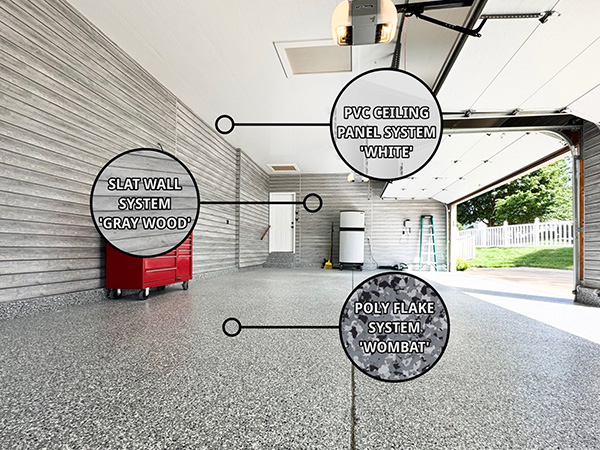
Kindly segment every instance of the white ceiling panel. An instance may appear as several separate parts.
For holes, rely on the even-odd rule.
[[[445,139],[430,165],[409,179],[396,181],[388,186],[384,194],[385,198],[414,199],[432,198],[445,203],[450,203],[498,180],[516,171],[521,168],[537,161],[561,148],[564,144],[554,136],[541,133],[510,132],[512,133],[494,133],[490,134],[480,133],[457,135]],[[463,158],[455,163],[457,157]]]
[[[600,123],[600,84],[587,93],[583,96],[572,103],[569,106],[573,113],[585,119],[598,124]]]
[[[562,142],[554,137],[539,133],[522,134],[515,141],[491,158],[489,164],[482,164],[464,175],[463,178],[448,185],[445,190],[438,193],[432,198],[447,203],[469,195],[473,192],[511,174],[520,168],[529,165],[558,150],[562,147]],[[496,139],[502,136],[496,134]]]
[[[394,190],[402,193],[402,197],[412,197],[418,195],[422,199],[421,189],[426,188],[433,192],[437,192],[435,186],[441,186],[444,182],[442,174],[453,161],[459,159],[466,150],[472,146],[480,137],[474,135],[463,134],[451,136],[444,135],[439,148],[432,160],[415,176],[393,182]]]
[[[444,112],[453,112],[471,109],[477,100],[524,42],[538,26],[539,22],[535,20],[515,20],[511,21],[497,20],[490,20],[485,25],[481,33],[481,38],[469,37],[466,42],[457,60],[438,94],[438,98]]]
[[[527,100],[557,75],[575,61],[581,53],[600,37],[600,31],[597,25],[600,20],[600,5],[597,0],[562,0],[553,8],[562,15],[551,18],[543,25],[536,19],[522,19],[494,20],[502,24],[511,22],[522,23],[532,22],[536,25],[535,29],[497,75],[489,86],[472,106],[477,111],[508,110],[524,106]],[[553,84],[552,89],[547,89],[532,102],[527,103],[541,109],[554,109],[563,107],[575,98],[579,97],[583,84],[588,84],[587,88],[583,87],[584,91],[590,88],[589,83],[582,83],[591,76],[588,70],[582,72],[570,71],[567,83]],[[580,59],[579,69],[589,69],[585,64],[600,58],[600,45],[593,54],[583,55]],[[513,36],[505,33],[500,39],[499,45],[513,40]],[[531,12],[541,12],[545,10]]]
[[[331,107],[338,93],[351,78],[369,69],[390,66],[394,44],[352,47],[353,72],[340,74],[306,74],[286,78],[273,42],[331,39],[330,23],[332,13],[340,0],[255,0],[246,2],[230,0],[211,1],[183,0],[172,1],[158,0],[69,0],[78,10],[210,125],[220,114],[229,114],[238,122],[328,122]],[[296,163],[302,172],[322,173],[349,172],[332,146],[329,134],[322,128],[239,128],[225,137],[229,142],[245,151],[264,168],[270,163]],[[402,61],[409,69],[432,85],[458,35],[450,30],[424,22],[412,17],[408,21],[404,48],[407,52]],[[436,12],[430,15],[459,24],[463,24],[470,8],[461,8]]]
[[[450,112],[471,109],[478,111],[509,111],[519,108],[531,111],[561,109],[597,85],[600,72],[600,30],[597,25],[600,21],[600,5],[597,0],[545,0],[524,2],[520,1],[489,0],[483,14],[537,13],[552,10],[559,12],[561,16],[551,18],[543,25],[538,19],[489,19],[482,31],[482,38],[469,38],[438,95],[444,111]]]
[[[403,40],[401,68],[416,74],[431,87],[437,79],[441,66],[459,35],[457,32],[421,20],[413,16],[405,20],[405,40]],[[452,24],[463,25],[468,15],[470,8],[457,8],[437,11],[430,11],[425,14]],[[396,4],[402,1],[396,0]]]
[[[580,53],[565,67],[558,72],[546,83],[520,105],[521,109],[532,110],[539,110],[548,105],[549,99],[552,99],[557,108],[570,105],[574,100],[579,98],[591,90],[600,83],[600,35],[596,40]],[[600,107],[596,115],[596,123],[600,118]],[[589,65],[595,60],[595,65]]]
[[[495,133],[490,135],[484,134],[476,143],[464,153],[456,163],[453,162],[449,163],[447,169],[442,172],[442,175],[449,180],[458,180],[461,178],[466,177],[476,168],[484,165],[493,166],[494,157],[509,148],[520,137],[521,133],[514,133],[502,134]],[[494,167],[489,167],[489,171],[493,171]]]
[[[210,2],[191,0],[172,2],[161,0],[70,0],[73,5],[211,126],[218,115],[229,114],[238,122],[327,122],[332,104],[342,87],[353,77],[367,70],[390,65],[394,44],[352,47],[353,71],[346,73],[309,74],[286,77],[273,42],[330,39],[330,17],[339,0],[259,0],[248,2],[229,0]],[[577,115],[596,121],[600,120],[600,47],[600,6],[597,0],[488,0],[483,14],[535,13],[554,9],[562,14],[542,24],[536,19],[491,20],[484,26],[481,38],[468,38],[438,96],[444,111],[449,112],[473,109],[484,112],[516,109],[557,109],[568,105]],[[403,198],[435,198],[441,201],[451,201],[518,169],[559,147],[558,141],[536,140],[530,136],[509,134],[501,138],[499,134],[457,134],[445,138],[434,159],[412,179],[396,181],[387,190],[385,196]],[[350,172],[334,150],[327,127],[301,128],[239,127],[226,137],[234,146],[242,148],[263,168],[268,164],[296,164],[303,173],[345,173]],[[455,32],[411,17],[406,21],[401,65],[432,85],[458,36]],[[464,8],[428,14],[455,24],[464,24],[469,9]]]

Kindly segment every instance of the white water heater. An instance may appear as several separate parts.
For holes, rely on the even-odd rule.
[[[361,270],[364,263],[364,245],[365,223],[365,215],[364,211],[340,211],[340,236],[339,255],[340,269],[349,268],[356,268]]]

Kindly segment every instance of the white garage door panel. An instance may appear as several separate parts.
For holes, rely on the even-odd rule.
[[[444,112],[462,111],[471,108],[481,94],[493,80],[522,44],[538,25],[539,21],[517,20],[510,21],[498,20],[487,22],[483,29],[481,38],[468,38],[456,62],[441,89],[438,98]]]
[[[570,105],[568,106],[572,109],[573,113],[590,121],[596,123],[600,123],[600,84],[594,88],[594,89],[578,100]]]
[[[600,36],[593,43],[582,52],[566,67],[561,71],[550,81],[527,99],[521,106],[522,109],[531,110],[539,110],[543,106],[548,104],[548,99],[552,99],[552,103],[559,107],[563,107],[568,105],[595,87],[600,81]],[[593,65],[589,64],[593,61]]]
[[[600,5],[597,0],[566,1],[562,0],[554,9],[562,14],[558,17],[552,17],[544,25],[533,19],[538,26],[533,34],[522,46],[481,97],[472,107],[476,110],[506,110],[518,107],[531,106],[531,102],[523,103],[546,83],[567,66],[585,49],[599,37],[598,24],[600,20]],[[565,83],[553,86],[554,89],[546,89],[542,95],[538,96],[533,103],[538,109],[549,109],[564,106],[578,96],[585,79],[595,75],[597,80],[597,71],[590,71],[588,67],[580,72],[572,72]],[[512,35],[504,35],[505,41],[514,39]],[[506,25],[511,20],[497,20]],[[587,55],[586,59],[589,63],[591,55]],[[531,19],[519,19],[525,22]]]
[[[481,165],[485,165],[484,161],[489,161],[498,153],[507,149],[522,137],[522,133],[507,133],[503,135],[495,133],[489,136],[485,135],[481,140],[479,140],[477,145],[469,149],[469,151],[461,156],[459,162],[451,164],[441,175],[448,179],[452,180],[468,176],[470,172]]]
[[[387,187],[384,197],[412,199],[421,199],[432,198],[444,202],[451,202],[516,171],[521,168],[538,160],[564,146],[555,136],[542,133],[505,132],[497,133],[458,134],[444,140],[432,162],[411,178],[397,181]]]

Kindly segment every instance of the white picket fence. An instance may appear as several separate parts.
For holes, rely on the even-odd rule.
[[[474,259],[476,256],[476,251],[475,240],[474,236],[459,236],[456,240],[456,244],[455,248],[456,256],[463,259],[468,260]]]
[[[508,225],[505,221],[503,226],[482,228],[463,230],[459,231],[459,240],[474,240],[474,247],[515,247],[538,246],[573,246],[573,221],[559,221],[541,222],[536,218],[533,224]]]

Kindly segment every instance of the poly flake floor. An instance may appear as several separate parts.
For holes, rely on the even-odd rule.
[[[246,325],[337,325],[342,304],[353,287],[352,272],[313,270],[259,269],[207,280],[193,280],[187,292],[176,286],[154,293],[144,303],[131,298],[84,305],[0,323],[0,449],[79,448],[309,449],[550,448],[600,448],[597,407],[600,396],[600,347],[587,332],[577,332],[578,322],[600,310],[577,305],[528,288],[521,290],[462,274],[420,273],[436,287],[447,305],[451,326],[448,349],[433,370],[414,380],[393,384],[375,380],[351,368],[335,329],[307,330],[277,330],[245,329],[235,338],[226,337],[220,329],[225,318],[235,317]],[[562,330],[546,316],[543,305],[560,306],[556,313],[570,317]],[[353,285],[373,274],[356,272]]]

